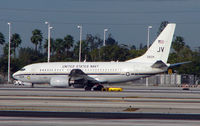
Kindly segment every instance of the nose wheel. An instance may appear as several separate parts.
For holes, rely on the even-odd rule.
[[[32,88],[34,88],[34,84],[32,82],[31,87]]]

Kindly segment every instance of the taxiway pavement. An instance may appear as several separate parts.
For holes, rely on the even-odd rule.
[[[194,88],[186,91],[181,88],[173,87],[147,87],[125,87],[123,92],[110,92],[88,91],[84,91],[83,89],[65,88],[58,88],[40,87],[36,88],[22,87],[6,87],[0,86],[0,110],[13,110],[36,111],[51,111],[74,112],[125,112],[148,113],[200,113],[200,88]]]
[[[65,88],[51,88],[48,86],[39,86],[35,88],[14,86],[12,85],[0,85],[0,126],[51,126],[49,125],[64,126],[68,125],[71,126],[100,126],[104,125],[115,126],[129,126],[133,125],[154,126],[167,126],[171,125],[182,126],[199,126],[200,122],[199,120],[200,116],[200,88],[192,88],[189,90],[182,90],[182,88],[176,87],[139,87],[125,86],[123,92],[112,92],[84,91],[83,89]],[[132,114],[131,118],[124,119],[116,118],[121,116],[123,112],[128,118],[128,114]],[[111,118],[107,119],[103,118],[94,118],[100,116],[105,117],[109,115],[111,117],[115,115],[116,119]],[[33,114],[36,112],[42,112],[44,116]],[[91,113],[93,118],[88,118],[84,116]],[[49,112],[55,113],[51,117],[48,113]],[[54,112],[61,112],[62,117]],[[85,118],[80,118],[81,113]],[[46,113],[49,117],[45,116]],[[71,115],[74,115],[74,119]],[[171,117],[175,117],[172,120]]]
[[[134,126],[132,125],[137,126],[199,126],[200,122],[200,121],[196,120],[195,121],[189,120],[160,120],[150,119],[152,120],[144,119],[97,119],[69,118],[41,118],[31,117],[33,118],[27,117],[0,117],[0,126]]]

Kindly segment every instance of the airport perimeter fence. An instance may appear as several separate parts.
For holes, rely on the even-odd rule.
[[[148,81],[148,85],[151,86],[171,86],[178,87],[183,85],[196,86],[200,85],[200,78],[194,75],[187,75],[171,74],[158,74],[160,75],[157,75],[153,76],[147,78],[149,79],[143,78],[142,78],[138,80],[133,81],[132,84],[135,85],[140,85],[144,86],[146,85],[146,81]]]

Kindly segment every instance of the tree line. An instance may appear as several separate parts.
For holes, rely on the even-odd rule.
[[[87,34],[86,39],[82,41],[82,56],[81,61],[85,61],[84,60],[93,62],[102,61],[123,61],[137,57],[145,53],[147,46],[140,45],[138,50],[135,45],[129,46],[124,44],[120,44],[118,41],[113,38],[110,33],[106,41],[106,46],[103,46],[103,40],[97,35]],[[19,34],[15,33],[11,35],[11,73],[15,72],[24,66],[28,64],[40,62],[47,62],[47,56],[48,40],[43,38],[41,30],[36,29],[32,31],[32,35],[29,40],[34,44],[34,48],[28,47],[20,47],[22,40]],[[192,74],[200,76],[200,50],[191,50],[187,44],[182,36],[174,36],[174,39],[172,43],[172,50],[169,56],[168,63],[174,63],[188,61],[192,61],[191,63],[181,66],[175,69],[174,72],[182,74]],[[75,42],[73,35],[67,35],[63,38],[51,38],[51,62],[68,61],[78,61],[79,55],[79,47],[80,41]],[[8,55],[8,44],[5,40],[4,34],[0,33],[0,44],[3,48],[3,53],[0,58],[0,74],[5,76],[7,75]],[[165,28],[165,26],[169,23],[166,21],[162,21],[157,33],[159,36],[160,32]]]

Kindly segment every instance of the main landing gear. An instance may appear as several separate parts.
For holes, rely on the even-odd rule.
[[[97,85],[93,86],[95,87],[87,85],[85,87],[85,91],[91,91],[93,88],[93,91],[103,91],[101,90],[105,87],[104,86],[99,84]]]
[[[92,87],[88,86],[86,86],[85,89],[85,91],[91,91]]]

